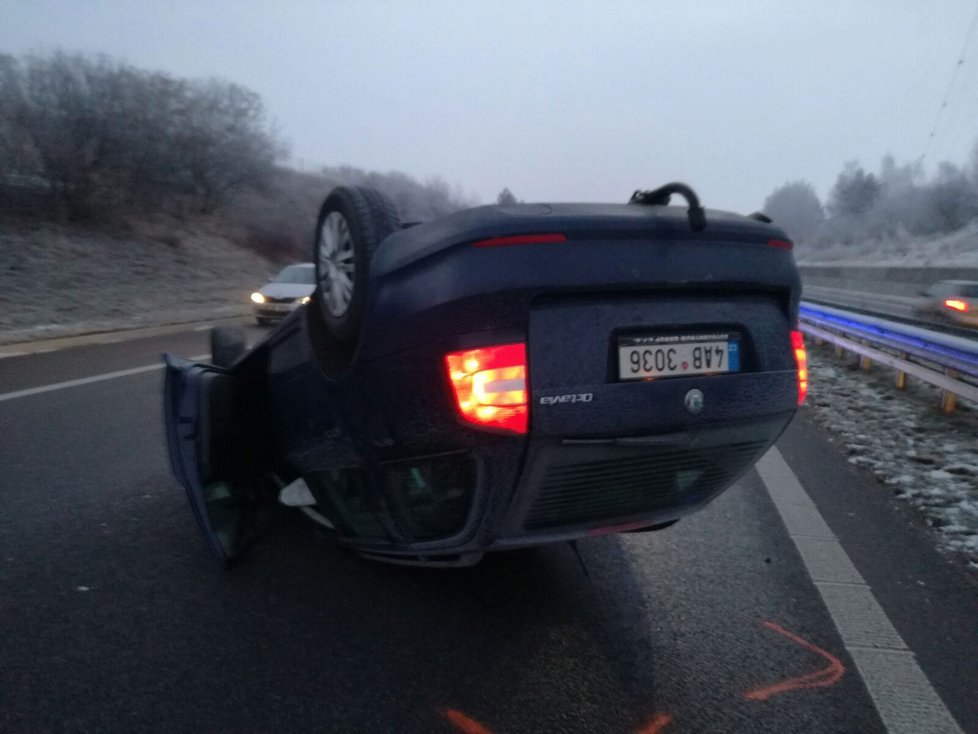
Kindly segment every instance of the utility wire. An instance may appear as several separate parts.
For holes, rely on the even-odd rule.
[[[959,162],[964,145],[973,146],[978,136],[978,129],[975,124],[978,119],[978,28],[976,28],[975,39],[957,81],[956,86],[932,143],[928,151],[928,161],[933,165],[943,160]]]
[[[976,11],[965,39],[964,45],[955,65],[941,104],[938,109],[932,129],[928,137],[924,152],[918,160],[921,164],[928,154],[949,101],[951,93],[960,71],[963,65],[975,31],[978,26],[978,6],[976,6]]]

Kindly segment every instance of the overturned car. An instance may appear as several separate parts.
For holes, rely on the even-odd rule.
[[[466,565],[493,551],[610,533],[661,529],[703,507],[751,467],[789,424],[808,387],[803,342],[795,327],[801,287],[788,238],[763,215],[741,216],[702,208],[693,190],[679,183],[635,194],[628,204],[536,204],[478,207],[414,226],[402,226],[391,203],[374,189],[347,186],[330,192],[320,211],[315,238],[316,292],[258,345],[245,352],[243,334],[223,328],[213,332],[211,365],[166,355],[165,412],[171,462],[212,552],[227,563],[245,548],[263,503],[278,502],[298,508],[343,544],[377,560],[426,565]],[[687,209],[667,205],[677,193],[687,199]]]

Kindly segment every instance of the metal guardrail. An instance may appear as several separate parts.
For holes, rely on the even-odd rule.
[[[799,317],[801,330],[818,340],[833,343],[838,352],[848,351],[860,355],[861,366],[867,370],[874,361],[897,369],[897,387],[903,389],[906,385],[907,376],[911,375],[942,389],[941,405],[945,412],[953,412],[958,396],[978,404],[978,341],[949,335],[902,323],[864,314],[807,302],[802,302]]]

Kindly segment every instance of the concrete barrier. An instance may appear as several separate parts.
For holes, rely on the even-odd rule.
[[[899,296],[872,292],[863,290],[859,291],[813,286],[806,282],[803,286],[803,299],[821,303],[832,304],[848,308],[883,314],[908,318],[918,318],[917,309],[927,300],[918,296]]]
[[[803,284],[808,287],[825,288],[908,297],[917,296],[920,291],[941,280],[969,280],[978,281],[978,267],[923,267],[852,265],[800,265],[799,269]]]

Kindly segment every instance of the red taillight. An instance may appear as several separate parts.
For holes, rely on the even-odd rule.
[[[471,244],[476,247],[487,247],[536,244],[561,243],[567,241],[566,235],[557,233],[550,234],[529,234],[497,237],[477,241]]]
[[[944,304],[947,308],[962,312],[968,312],[970,309],[970,304],[966,301],[958,299],[945,299]]]
[[[768,243],[769,246],[779,249],[792,250],[793,248],[793,243],[789,241],[785,240],[771,239]]]
[[[528,393],[526,381],[526,352],[524,343],[514,343],[450,353],[444,357],[458,408],[464,420],[478,426],[521,434],[527,433],[528,415]]]
[[[790,334],[792,347],[797,367],[798,395],[798,406],[804,403],[808,388],[808,380],[807,357],[802,331],[791,331]]]

